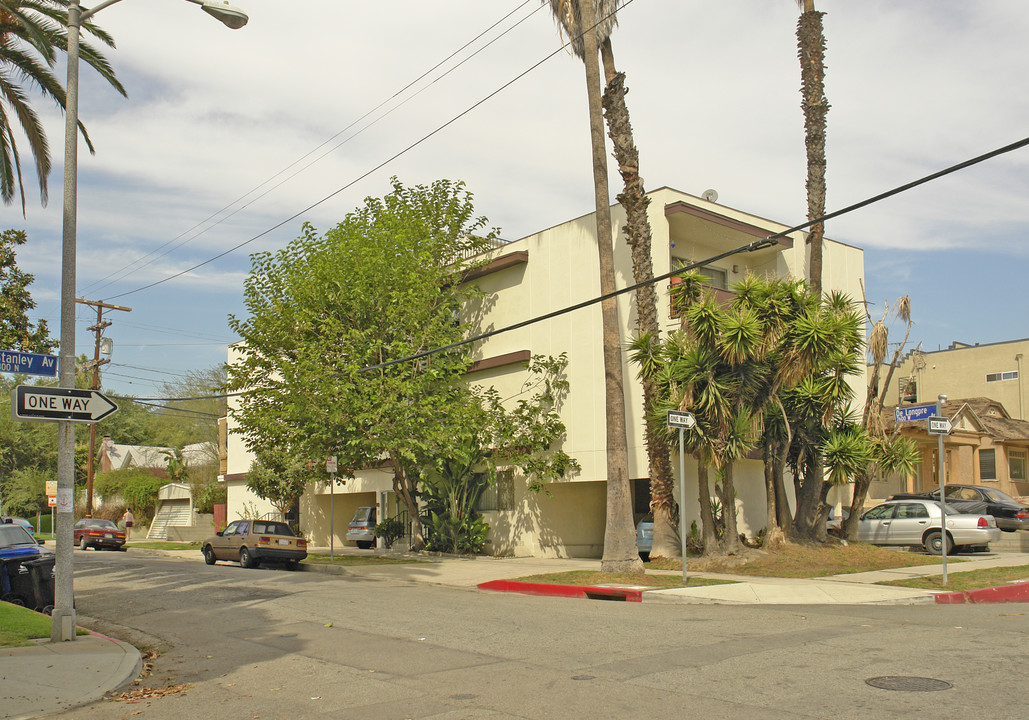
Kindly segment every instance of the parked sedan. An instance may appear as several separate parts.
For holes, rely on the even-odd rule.
[[[1029,529],[1029,507],[1000,491],[994,488],[982,486],[957,484],[947,484],[945,493],[947,504],[960,512],[975,514],[979,513],[991,515],[996,519],[997,525],[1001,530],[1009,532]],[[919,497],[940,500],[939,488],[920,495],[898,494],[890,499],[914,498]]]
[[[936,501],[916,499],[904,499],[885,502],[867,511],[859,518],[857,540],[879,545],[913,546],[922,545],[929,554],[939,555],[943,552],[944,540],[941,531],[941,515],[946,514],[946,544],[948,554],[958,547],[987,549],[989,543],[999,539],[1000,533],[993,516],[960,513],[948,505],[944,507]]]
[[[300,561],[307,557],[307,541],[303,538],[297,537],[285,522],[243,519],[231,522],[224,530],[204,542],[201,549],[206,563],[212,566],[217,560],[238,561],[243,568],[256,568],[263,562],[273,562],[284,563],[288,569],[295,569]]]
[[[79,545],[80,549],[85,550],[89,547],[96,549],[107,548],[124,551],[126,539],[124,531],[120,530],[116,524],[109,520],[94,518],[82,518],[73,525],[73,538],[75,543]]]

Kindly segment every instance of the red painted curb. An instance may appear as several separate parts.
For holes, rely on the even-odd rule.
[[[502,580],[479,583],[478,589],[505,592],[514,592],[531,595],[612,600],[619,600],[631,602],[642,602],[642,589],[601,586],[577,586]]]
[[[956,593],[940,593],[935,596],[935,604],[995,603],[1020,602],[1029,602],[1029,582],[1020,582],[1008,585]]]

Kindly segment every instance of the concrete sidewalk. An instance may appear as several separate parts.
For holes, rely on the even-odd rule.
[[[130,682],[142,669],[141,655],[134,646],[100,634],[89,634],[72,641],[52,644],[47,641],[31,647],[0,649],[0,685],[3,689],[0,699],[0,718],[20,720],[56,713],[102,699],[106,693]]]

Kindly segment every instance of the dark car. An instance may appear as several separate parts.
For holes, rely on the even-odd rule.
[[[1000,491],[989,487],[958,484],[944,486],[947,504],[960,512],[991,515],[996,519],[997,525],[1001,530],[1009,532],[1029,529],[1029,507]],[[898,494],[889,499],[927,498],[939,500],[939,488],[927,493],[917,494]]]
[[[244,568],[256,568],[263,562],[285,563],[287,568],[295,569],[300,561],[307,557],[307,541],[301,537],[297,537],[286,522],[246,519],[231,522],[223,531],[204,541],[201,549],[206,563],[212,566],[217,560],[238,561]]]
[[[35,529],[30,521],[24,518],[15,516],[4,516],[0,518],[0,523],[14,524],[24,527],[29,534],[35,536]]]
[[[98,550],[104,548],[124,551],[126,539],[124,531],[120,530],[113,521],[96,518],[82,518],[73,525],[73,541],[83,550],[92,547]]]

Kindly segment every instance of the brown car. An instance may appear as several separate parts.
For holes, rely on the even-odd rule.
[[[82,518],[73,525],[73,540],[83,551],[92,546],[95,549],[107,548],[124,551],[126,539],[124,531],[120,530],[116,524],[109,520],[94,518]]]
[[[249,568],[257,567],[263,562],[284,563],[288,569],[295,569],[300,561],[307,557],[307,543],[305,539],[296,536],[285,522],[246,519],[231,522],[223,531],[203,542],[202,551],[206,564],[213,565],[217,560],[238,561],[242,567]]]

